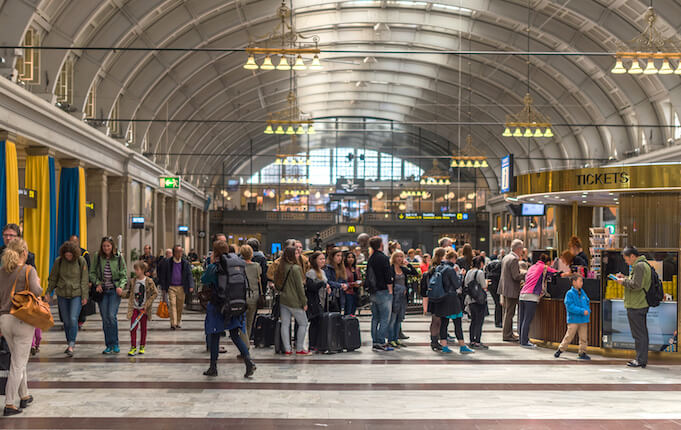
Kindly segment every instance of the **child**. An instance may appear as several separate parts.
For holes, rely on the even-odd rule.
[[[152,317],[151,307],[158,294],[158,291],[152,279],[145,276],[147,269],[147,265],[142,261],[136,261],[133,265],[134,271],[136,276],[130,282],[130,287],[126,292],[124,296],[129,298],[128,312],[127,316],[131,323],[131,348],[128,355],[132,356],[145,354],[145,349],[147,329],[147,323]],[[136,346],[137,328],[139,327],[141,335],[139,352]],[[134,328],[133,325],[139,316],[140,320]]]
[[[567,323],[568,327],[565,335],[558,349],[554,355],[557,359],[566,350],[576,334],[579,336],[579,353],[578,358],[582,360],[590,360],[590,357],[586,354],[587,344],[587,327],[589,322],[590,308],[590,301],[586,294],[582,289],[583,283],[583,279],[581,275],[573,272],[570,276],[572,287],[567,293],[564,299],[564,303],[567,311]]]

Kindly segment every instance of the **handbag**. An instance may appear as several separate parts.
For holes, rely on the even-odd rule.
[[[281,313],[280,294],[283,290],[284,289],[289,275],[291,270],[291,267],[287,272],[284,280],[281,287],[282,288],[279,294],[275,294],[271,315],[275,318],[279,318]],[[275,290],[277,290],[276,286],[275,285]]]
[[[159,318],[166,319],[170,318],[169,317],[169,311],[167,302],[165,300],[167,292],[166,294],[164,291],[164,296],[158,306],[156,314]]]
[[[26,266],[28,267],[25,273],[25,290],[15,294],[15,289],[18,279],[18,275],[14,283],[11,293],[12,301],[12,308],[9,313],[24,322],[34,327],[44,330],[48,330],[54,325],[54,321],[52,315],[49,304],[43,301],[30,291],[29,286],[29,274],[31,270],[35,270],[30,266]]]

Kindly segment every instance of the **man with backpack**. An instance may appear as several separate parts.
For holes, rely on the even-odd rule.
[[[648,359],[649,339],[647,325],[647,314],[650,306],[659,306],[659,297],[648,297],[654,280],[656,285],[651,293],[656,293],[659,288],[659,278],[644,256],[634,247],[627,247],[621,252],[625,262],[632,268],[629,276],[617,273],[617,282],[624,286],[624,306],[626,310],[631,332],[635,342],[636,359],[627,363],[628,367],[637,367],[646,368]],[[657,299],[656,304],[649,301]]]
[[[501,270],[502,264],[500,260],[493,260],[485,266],[485,276],[489,282],[488,289],[494,301],[494,323],[496,328],[502,328],[502,319],[503,313],[502,306],[500,301],[499,286],[501,275]]]

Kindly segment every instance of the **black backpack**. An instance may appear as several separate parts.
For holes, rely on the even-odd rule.
[[[664,291],[662,282],[654,268],[648,263],[647,263],[651,270],[650,288],[646,292],[646,300],[649,307],[657,307],[663,301],[664,297]]]
[[[224,318],[226,319],[243,315],[247,309],[247,296],[250,292],[245,269],[245,262],[233,253],[231,254],[223,254],[217,266],[217,284],[214,296]]]
[[[487,301],[487,293],[477,280],[477,273],[473,277],[473,278],[466,286],[466,293],[470,296],[474,303],[481,305],[485,304]],[[479,269],[475,269],[475,272],[479,272]]]

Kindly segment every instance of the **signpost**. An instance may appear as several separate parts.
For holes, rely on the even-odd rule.
[[[398,220],[446,220],[467,221],[471,218],[469,213],[446,213],[438,214],[425,212],[423,213],[402,213],[398,214]]]
[[[500,191],[502,194],[507,193],[514,191],[513,159],[513,155],[511,154],[501,159]]]
[[[160,177],[160,184],[161,188],[168,189],[179,189],[180,187],[180,177]]]

